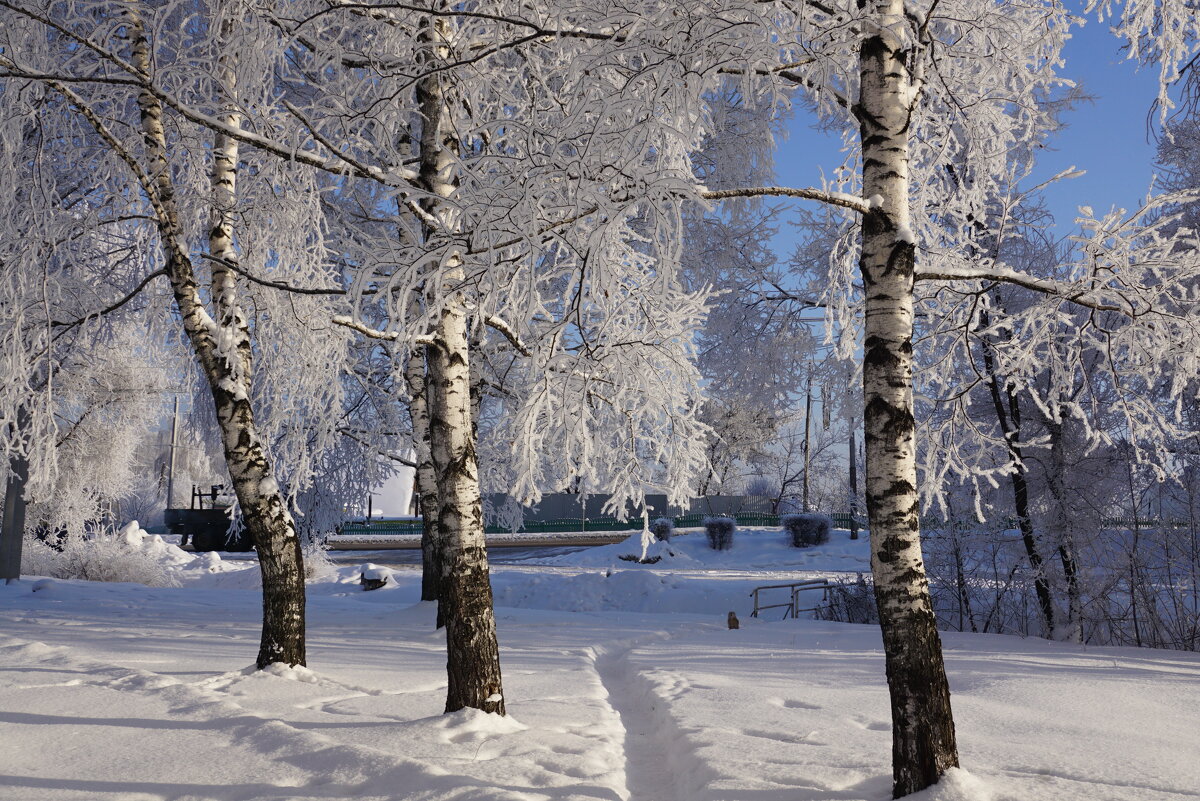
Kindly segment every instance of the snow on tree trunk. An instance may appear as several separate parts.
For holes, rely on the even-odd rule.
[[[247,321],[237,301],[235,275],[219,266],[213,268],[212,296],[220,319],[214,320],[205,309],[184,239],[168,158],[162,104],[151,92],[141,91],[138,97],[142,130],[154,183],[154,206],[170,284],[187,335],[209,385],[215,408],[227,465],[245,525],[258,553],[263,585],[263,626],[256,664],[260,669],[277,662],[292,665],[305,665],[305,589],[301,550],[295,527],[258,435],[250,402],[251,350]],[[234,256],[230,211],[235,193],[237,142],[219,134],[214,141],[213,187],[216,210],[209,245],[216,257],[231,260]],[[151,74],[150,48],[140,17],[131,9],[132,64],[146,74]],[[237,125],[241,117],[228,110],[224,121]]]
[[[855,109],[860,125],[863,165],[863,192],[871,207],[864,217],[860,263],[866,294],[863,367],[865,408],[866,488],[875,589],[884,643],[893,722],[893,796],[909,795],[936,783],[958,760],[948,685],[920,547],[912,379],[914,241],[910,229],[908,140],[911,115],[920,88],[912,84],[906,65],[913,45],[898,37],[910,33],[902,0],[877,0],[860,48],[860,99]]]

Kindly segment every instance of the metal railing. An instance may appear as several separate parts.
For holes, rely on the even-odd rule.
[[[756,587],[751,594],[754,600],[754,608],[750,617],[759,617],[761,611],[780,608],[786,609],[781,619],[791,618],[797,619],[800,612],[809,612],[818,610],[827,599],[827,591],[836,586],[827,579],[814,579],[805,581]],[[787,602],[781,603],[763,604],[759,594],[764,591],[781,589],[790,590],[790,597]],[[811,607],[800,608],[800,594],[812,590],[822,590],[821,603]]]

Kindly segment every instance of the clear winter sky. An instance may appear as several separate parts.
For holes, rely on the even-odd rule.
[[[1147,116],[1157,92],[1157,69],[1153,66],[1137,69],[1135,63],[1124,60],[1119,40],[1109,32],[1107,25],[1091,20],[1082,28],[1076,28],[1065,50],[1066,63],[1059,73],[1079,83],[1095,101],[1081,104],[1064,118],[1068,127],[1051,139],[1050,150],[1044,151],[1035,177],[1040,181],[1072,166],[1086,171],[1086,175],[1048,187],[1045,194],[1061,237],[1071,232],[1078,205],[1091,205],[1098,214],[1113,206],[1133,210],[1145,195],[1155,172],[1155,145],[1148,135]],[[779,185],[803,187],[819,185],[822,167],[828,176],[841,161],[836,140],[810,130],[811,119],[802,112],[791,122],[789,137],[777,148],[776,165]],[[795,239],[783,224],[774,246],[782,258],[787,256]]]

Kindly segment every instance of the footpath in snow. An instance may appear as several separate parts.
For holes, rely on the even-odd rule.
[[[29,579],[0,591],[0,798],[24,801],[172,801],[252,799],[440,799],[674,801],[882,801],[890,796],[890,723],[878,631],[870,627],[807,621],[751,621],[746,587],[784,577],[864,570],[865,543],[844,540],[807,552],[785,549],[778,531],[740,537],[730,553],[708,553],[699,536],[680,537],[657,565],[635,565],[616,559],[620,544],[555,558],[553,565],[494,569],[508,719],[468,711],[442,716],[445,653],[442,635],[432,630],[433,606],[418,602],[419,570],[397,569],[384,590],[362,592],[356,567],[335,570],[309,586],[309,668],[251,672],[258,637],[257,567],[254,563],[185,556],[165,547],[177,587]],[[1200,797],[1200,654],[1084,647],[1002,636],[947,634],[946,651],[964,767],[921,801],[1154,801]],[[743,628],[728,631],[723,617],[736,607]]]

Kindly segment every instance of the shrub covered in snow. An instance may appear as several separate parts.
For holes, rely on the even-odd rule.
[[[832,520],[827,515],[808,513],[786,514],[781,517],[781,526],[789,534],[792,547],[808,547],[824,544],[829,541],[832,528]]]
[[[138,583],[150,586],[179,586],[170,568],[172,564],[192,562],[192,556],[156,535],[147,535],[135,521],[116,532],[95,532],[87,536],[69,536],[59,541],[57,549],[33,537],[27,537],[23,547],[22,573],[65,579],[79,579],[93,581]]]
[[[650,530],[657,541],[670,541],[674,531],[673,521],[669,518],[665,517],[659,517],[650,523]]]
[[[704,517],[703,522],[711,549],[720,551],[727,550],[732,546],[734,532],[736,528],[736,519],[729,517]]]
[[[302,545],[302,555],[306,582],[324,581],[333,578],[337,573],[337,567],[328,555],[329,546],[325,538],[307,537]]]

